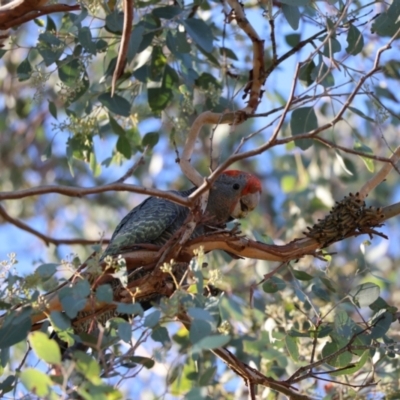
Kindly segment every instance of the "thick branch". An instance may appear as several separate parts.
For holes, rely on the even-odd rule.
[[[133,7],[133,0],[124,0],[124,19],[122,37],[116,65],[113,75],[112,80],[111,92],[111,96],[113,96],[115,91],[116,85],[118,78],[122,75],[124,70],[127,57],[128,50],[130,38],[132,30],[133,16],[134,18]]]
[[[45,5],[48,0],[16,0],[0,8],[0,30],[6,30],[44,15],[59,12],[67,12],[79,10],[81,6],[77,5],[70,6],[65,4],[57,4]]]

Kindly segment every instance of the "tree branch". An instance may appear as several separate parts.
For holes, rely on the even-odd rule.
[[[115,69],[113,75],[112,80],[111,93],[111,97],[113,97],[115,91],[116,85],[118,79],[123,73],[125,67],[127,56],[130,38],[132,30],[132,25],[134,16],[133,7],[133,0],[123,0],[124,8],[124,16],[123,29],[119,51]]]
[[[41,186],[32,188],[6,192],[0,192],[0,200],[12,200],[46,194],[55,193],[70,197],[76,197],[80,198],[89,195],[102,193],[112,191],[124,191],[136,193],[163,198],[184,206],[188,207],[193,203],[189,200],[171,192],[154,189],[146,188],[134,185],[121,183],[112,183],[104,185],[88,188],[72,187],[70,186],[54,185]]]
[[[21,221],[10,216],[6,211],[2,205],[0,205],[0,214],[4,220],[12,224],[20,229],[28,232],[44,241],[47,246],[53,244],[57,246],[62,245],[91,245],[100,243],[108,244],[110,240],[106,239],[90,240],[77,238],[75,239],[56,239],[49,236],[45,235]]]
[[[75,5],[71,6],[64,4],[57,4],[45,5],[48,0],[16,0],[0,8],[0,30],[5,30],[22,24],[44,15],[59,12],[67,12],[80,10],[80,5]]]

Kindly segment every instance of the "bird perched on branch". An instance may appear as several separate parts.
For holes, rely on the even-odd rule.
[[[168,262],[176,256],[177,265],[182,264],[187,270],[188,262],[193,255],[182,256],[181,248],[186,242],[181,238],[187,231],[187,226],[194,223],[193,230],[189,230],[189,240],[196,238],[201,239],[201,236],[214,229],[222,227],[231,220],[244,217],[256,207],[260,199],[261,183],[253,174],[237,170],[227,170],[222,173],[211,186],[205,211],[203,214],[197,210],[197,216],[188,208],[163,198],[149,197],[125,216],[119,224],[113,234],[110,242],[100,259],[100,264],[103,268],[108,264],[110,259],[125,258],[128,275],[127,288],[123,287],[119,279],[114,277],[112,268],[106,269],[97,278],[82,272],[71,281],[69,285],[62,285],[54,291],[43,296],[46,309],[32,315],[33,329],[38,329],[51,312],[66,310],[65,295],[69,298],[67,305],[74,301],[74,283],[86,277],[92,285],[92,294],[101,284],[110,284],[113,292],[114,302],[105,304],[88,298],[86,304],[72,317],[72,325],[76,333],[95,333],[99,324],[103,325],[111,318],[118,315],[116,303],[121,302],[132,303],[132,288],[139,288],[134,298],[145,310],[164,296],[169,296],[175,291],[176,287],[169,274],[163,273],[159,267],[161,260]],[[144,249],[158,250],[159,258],[153,258],[150,262],[136,256]],[[195,187],[185,191],[174,191],[172,192],[186,198],[197,189]]]
[[[190,212],[188,208],[174,203],[163,198],[149,197],[125,216],[113,233],[110,243],[104,253],[102,259],[109,255],[114,256],[131,251],[139,244],[145,244],[164,245],[175,232],[182,227]],[[261,188],[261,183],[255,176],[248,173],[236,170],[228,170],[221,174],[211,188],[204,217],[205,223],[197,226],[193,233],[192,238],[204,233],[205,225],[216,226],[223,224],[231,220],[244,217],[257,206],[260,198]],[[185,191],[176,191],[172,192],[186,198],[197,189],[195,187]]]
[[[132,274],[133,266],[129,264],[128,255],[133,252],[137,251],[145,245],[163,246],[172,239],[176,239],[175,244],[180,238],[175,236],[185,229],[186,224],[190,216],[190,209],[163,198],[150,197],[133,209],[124,217],[115,230],[108,246],[101,257],[100,263],[109,256],[116,257],[120,255],[127,258],[127,264],[128,274]],[[259,203],[261,191],[261,183],[258,178],[249,173],[237,170],[227,170],[221,174],[211,186],[206,209],[203,215],[192,232],[190,239],[201,236],[211,229],[222,226],[231,220],[246,217]],[[93,322],[102,324],[111,317],[115,315],[115,310],[109,308],[108,312],[97,311],[95,318],[90,318],[90,312],[79,313],[73,324],[77,331],[91,331],[94,327]],[[143,296],[135,301],[141,303],[144,309],[150,308],[150,304],[166,294],[160,293],[153,293],[148,296]],[[187,197],[197,189],[195,187],[185,191],[172,191],[183,197]],[[110,282],[114,289],[118,280],[114,279]],[[138,275],[143,275],[143,271],[138,274],[133,274],[133,279],[138,279]],[[86,323],[79,322],[82,318]]]

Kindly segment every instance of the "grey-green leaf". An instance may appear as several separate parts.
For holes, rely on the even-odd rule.
[[[286,283],[281,279],[275,276],[272,276],[272,277],[265,282],[264,282],[262,287],[265,293],[275,293],[279,291],[284,289],[286,287]]]
[[[371,282],[367,282],[359,285],[355,288],[350,291],[350,295],[353,301],[357,306],[362,307],[368,306],[378,299],[380,295],[380,290],[379,286]]]
[[[60,349],[57,343],[54,339],[50,339],[44,332],[36,331],[29,334],[29,342],[34,351],[39,358],[44,361],[50,364],[61,364],[61,354]]]
[[[131,110],[130,104],[126,99],[116,94],[112,97],[110,92],[99,95],[98,99],[102,105],[104,105],[107,109],[116,114],[127,117],[130,115],[130,108]]]
[[[285,4],[282,4],[282,11],[287,21],[293,30],[297,30],[299,26],[300,17],[301,15],[298,7],[296,6],[289,5]]]
[[[314,108],[310,107],[303,107],[293,111],[290,122],[291,132],[292,130],[292,135],[296,135],[303,134],[318,128],[318,123]],[[295,140],[295,144],[302,149],[305,150],[312,145],[312,140],[308,139],[303,139],[299,140]]]
[[[356,55],[361,52],[364,46],[364,41],[363,36],[359,30],[358,28],[353,25],[351,25],[347,36],[348,47],[346,48],[346,52],[352,55]]]
[[[213,36],[210,28],[203,20],[192,18],[182,21],[188,33],[197,45],[201,47],[205,52],[210,53],[213,48]]]

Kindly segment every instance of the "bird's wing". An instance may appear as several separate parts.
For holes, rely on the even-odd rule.
[[[110,243],[102,256],[102,260],[107,255],[113,256],[134,250],[136,244],[155,244],[160,245],[166,242],[176,228],[178,221],[182,224],[188,213],[188,209],[167,200],[151,197],[132,210],[125,216],[115,230]]]

